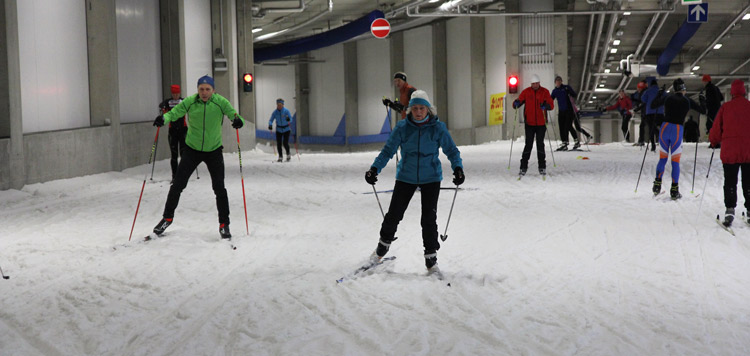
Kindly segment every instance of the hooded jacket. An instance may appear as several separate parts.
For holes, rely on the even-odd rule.
[[[462,161],[460,157],[460,153],[448,131],[446,125],[440,121],[438,117],[431,115],[426,123],[419,125],[413,122],[412,115],[408,114],[406,120],[399,121],[390,135],[388,140],[371,167],[376,167],[379,174],[400,147],[402,155],[397,167],[396,179],[411,184],[424,184],[442,181],[442,170],[439,158],[439,149],[441,148],[450,161],[452,170],[462,166]]]
[[[647,115],[660,114],[664,115],[664,107],[660,106],[657,108],[652,108],[651,105],[658,95],[659,91],[659,88],[657,84],[651,84],[641,95],[641,101],[645,106],[646,110],[645,114]]]
[[[524,104],[524,115],[526,124],[532,126],[544,126],[546,123],[545,118],[545,114],[541,108],[542,103],[546,103],[549,104],[550,110],[554,109],[554,104],[551,96],[549,92],[546,88],[540,86],[536,91],[529,87],[522,91],[517,100],[522,104]]]
[[[731,86],[731,91],[732,99],[721,106],[718,112],[709,134],[709,139],[713,147],[721,143],[721,150],[720,157],[722,162],[726,164],[745,163],[750,163],[750,131],[750,102],[745,98],[746,92],[744,84],[741,80],[734,80]]]
[[[174,121],[188,114],[189,116],[186,143],[189,147],[195,150],[205,152],[211,152],[222,147],[222,126],[224,115],[232,120],[236,117],[240,118],[244,124],[244,119],[240,117],[227,99],[218,94],[214,93],[205,103],[198,94],[186,98],[171,110],[163,115],[165,123]]]

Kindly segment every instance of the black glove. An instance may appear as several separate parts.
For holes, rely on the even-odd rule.
[[[232,122],[232,126],[233,128],[238,129],[242,127],[244,125],[242,121],[239,117],[235,117]]]
[[[545,102],[541,104],[541,108],[544,110],[548,110],[547,111],[551,110],[551,108],[549,104]]]
[[[607,111],[608,110],[604,107],[603,107],[599,109],[600,113],[603,113]]]
[[[704,96],[702,92],[699,95],[699,103],[703,106],[705,106],[706,100],[705,94]]]
[[[392,102],[389,98],[384,97],[382,100],[382,103],[386,106],[388,107],[389,106],[393,103]]]
[[[514,101],[512,105],[514,109],[516,109],[521,106],[521,102],[517,99],[515,100]]]
[[[371,166],[370,170],[367,171],[365,175],[365,179],[368,184],[374,185],[377,181],[377,177],[378,173],[377,172],[377,168]]]
[[[273,130],[273,126],[271,125],[269,125],[268,128],[268,130]]]
[[[461,185],[464,181],[465,180],[465,176],[462,167],[457,167],[454,171],[454,176],[453,183],[457,186]]]
[[[154,121],[153,126],[161,127],[165,124],[164,119],[162,115],[158,115]]]

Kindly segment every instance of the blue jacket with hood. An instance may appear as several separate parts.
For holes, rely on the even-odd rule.
[[[410,113],[406,119],[398,122],[385,145],[372,165],[380,173],[400,147],[402,156],[397,167],[396,179],[411,184],[424,184],[442,181],[442,170],[439,158],[439,148],[441,148],[450,161],[452,170],[462,166],[462,161],[460,157],[460,153],[444,123],[439,121],[438,116],[430,115],[426,123],[420,126],[414,122]]]

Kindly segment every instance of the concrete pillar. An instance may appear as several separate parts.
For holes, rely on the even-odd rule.
[[[404,53],[404,32],[390,33],[390,67],[391,71],[389,75],[392,83],[392,76],[395,72],[404,71],[405,66]],[[392,113],[391,128],[394,128],[396,122],[401,119],[401,114],[394,112]],[[397,87],[393,86],[393,95],[392,100],[395,100],[400,97],[400,94]],[[407,73],[407,80],[409,73]]]
[[[7,43],[5,7],[4,5],[0,7],[0,88],[8,88],[8,58]],[[8,115],[9,107],[9,99],[7,90],[2,90],[0,93],[0,138],[6,138],[10,137],[10,123]],[[1,170],[5,167],[0,167]],[[1,186],[0,189],[4,189]]]
[[[562,16],[555,16],[553,20],[554,24],[554,58],[553,56],[555,74],[561,76],[563,79],[563,83],[567,84],[571,78],[568,78],[568,41],[567,20],[567,16]]]
[[[602,141],[602,135],[601,120],[594,120],[593,123],[593,131],[592,136],[593,134],[593,141],[601,143]]]
[[[308,135],[310,131],[309,124],[309,95],[310,91],[309,78],[309,64],[305,62],[309,57],[309,53],[304,53],[299,55],[298,56],[299,62],[295,66],[295,105],[297,118],[296,123],[297,135],[300,136]]]
[[[181,80],[181,66],[180,55],[181,51],[180,40],[180,33],[178,0],[160,0],[160,19],[162,66],[162,95],[165,99],[171,95],[170,86],[174,84],[182,86],[182,96],[189,94]]]
[[[487,114],[486,79],[486,74],[485,37],[485,19],[481,17],[472,17],[470,20],[470,37],[471,89],[471,115],[472,123],[471,144],[476,144],[476,128],[487,125]]]
[[[10,129],[10,151],[9,158],[10,180],[10,188],[15,189],[21,189],[25,183],[26,177],[24,158],[24,139],[22,125],[22,112],[20,66],[19,43],[17,0],[4,0],[5,10],[7,57],[8,85],[8,106]]]
[[[254,73],[254,58],[253,45],[251,1],[247,0],[236,0],[237,28],[237,69],[238,73]],[[244,147],[251,147],[255,146],[255,130],[256,126],[255,107],[255,97],[254,92],[245,92],[241,90],[238,95],[239,101],[238,107],[235,107],[246,121],[246,125],[242,130],[249,141]],[[238,81],[237,85],[241,84]]]
[[[448,99],[447,70],[447,21],[438,21],[432,24],[433,64],[433,85],[434,91],[432,98],[433,103],[437,108],[437,114],[441,121],[445,122],[448,128],[450,128],[450,118],[448,114],[449,103]]]
[[[357,136],[359,132],[358,105],[358,79],[357,42],[348,42],[344,44],[344,86],[345,96],[344,100],[345,112],[345,119],[347,142],[348,145],[348,137]]]
[[[506,19],[505,29],[506,33],[506,86],[507,84],[507,77],[514,75],[519,75],[520,71],[519,52],[520,39],[519,34],[519,27],[520,17],[510,17]],[[522,89],[519,84],[519,92],[515,94],[508,93],[504,98],[507,115],[507,118],[502,125],[503,139],[509,139],[513,134],[513,127],[516,113],[512,106],[513,101],[517,99]],[[515,134],[515,137],[523,136],[524,132],[523,124],[519,122],[523,120],[522,113],[518,113],[519,116]],[[514,11],[518,11],[518,3],[515,1],[508,1],[506,4],[506,11],[510,12]]]
[[[231,9],[232,4],[225,0],[211,0],[211,10],[213,61],[213,74],[215,81],[215,88],[217,92],[231,101],[238,89],[242,90],[236,70],[234,47],[232,45],[232,27],[233,21]]]

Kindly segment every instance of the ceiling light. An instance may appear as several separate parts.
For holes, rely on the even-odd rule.
[[[599,87],[602,88],[606,86],[604,84],[600,84]]]
[[[622,19],[619,23],[619,24],[621,27],[625,27],[627,25],[628,21],[626,19]]]
[[[259,27],[254,28],[252,29],[252,33],[254,33],[261,32],[263,29]]]
[[[721,45],[723,44],[719,43],[717,44],[712,48],[715,50],[717,50],[721,48],[723,46]]]
[[[610,69],[606,69],[605,68],[604,73],[609,73],[612,71]]]
[[[742,18],[742,20],[749,20],[750,18],[750,13],[745,14]]]
[[[692,70],[692,71],[696,71],[700,69],[700,66],[697,65],[693,67]]]
[[[283,33],[287,32],[290,29],[285,29],[279,31],[266,34],[262,35],[257,37],[256,40],[260,41],[261,40],[265,40],[265,39],[274,37]]]
[[[588,101],[589,104],[592,104],[594,102],[592,101]]]
[[[429,0],[428,3],[435,3],[441,0]]]
[[[622,36],[624,33],[624,31],[620,30],[619,30],[616,32],[616,36]]]
[[[597,99],[597,97],[596,96],[592,96],[592,99]]]
[[[611,54],[613,54],[617,53],[617,48],[612,48],[610,51]]]
[[[624,16],[628,16],[631,15],[631,12],[624,12],[623,14]]]
[[[617,39],[613,41],[613,45],[616,46],[618,46],[619,45],[621,41],[618,39]]]

